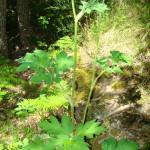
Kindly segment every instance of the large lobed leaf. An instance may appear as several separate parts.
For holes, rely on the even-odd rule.
[[[111,54],[110,58],[112,59],[113,63],[117,63],[121,62],[125,63],[129,65],[131,62],[130,58],[126,55],[118,51],[114,51],[116,50],[110,52]]]
[[[45,140],[44,139],[41,142],[40,140],[39,144],[36,141],[35,149],[39,145],[39,147],[43,145],[44,146],[42,150],[52,150],[57,150],[55,149],[62,150],[89,150],[89,145],[84,141],[84,137],[91,138],[94,136],[92,135],[97,135],[104,132],[105,130],[104,128],[99,125],[100,124],[94,121],[90,121],[84,124],[81,124],[76,127],[75,126],[72,122],[69,116],[64,115],[61,120],[61,122],[58,121],[56,117],[51,116],[50,121],[51,122],[45,121],[41,121],[39,125],[43,130],[44,131],[49,134],[49,138]],[[45,145],[46,143],[46,146],[49,146],[49,149],[46,148]],[[44,140],[46,142],[44,143],[43,141]],[[33,144],[34,143],[30,144],[33,145]],[[51,143],[52,145],[49,144]]]
[[[101,126],[100,126],[99,122],[97,122],[94,120],[90,121],[89,121],[84,124],[79,124],[77,127],[76,135],[77,133],[77,135],[82,137],[93,138],[94,135],[98,135],[104,132],[105,132],[105,128]]]
[[[139,145],[135,142],[125,139],[121,139],[118,143],[116,150],[138,150],[139,149]]]
[[[116,138],[115,140],[112,136],[111,138],[109,138],[103,141],[102,146],[102,150],[116,150],[117,143]]]
[[[33,53],[27,53],[24,58],[22,58],[18,59],[18,62],[21,63],[19,67],[17,69],[18,72],[22,72],[27,70],[29,69],[33,71],[32,78],[31,76],[31,81],[34,83],[39,84],[43,82],[47,84],[51,84],[55,82],[57,83],[61,81],[61,74],[69,70],[73,65],[73,61],[72,57],[68,56],[66,52],[62,51],[55,56],[55,58],[51,58],[50,60],[48,52],[36,49]]]
[[[70,57],[64,52],[62,52],[58,54],[56,58],[56,63],[55,67],[57,71],[61,73],[62,72],[64,72],[70,69],[73,65],[73,61],[72,57]]]
[[[65,115],[62,117],[61,125],[59,122],[56,118],[52,116],[50,119],[50,122],[46,121],[42,121],[39,125],[43,130],[51,135],[55,136],[55,137],[59,135],[69,135],[67,136],[71,135],[72,131],[73,133],[74,126],[69,117]]]
[[[118,144],[115,138],[111,137],[112,138],[109,138],[103,141],[102,146],[102,150],[138,150],[139,149],[139,145],[135,142],[125,139],[122,139],[118,141]]]
[[[100,3],[96,0],[92,0],[88,2],[84,1],[81,1],[82,5],[81,4],[80,8],[84,13],[88,13],[89,15],[92,11],[96,11],[102,13],[106,11],[107,10],[108,10],[107,4],[106,6],[104,3]]]
[[[111,51],[109,56],[105,57],[101,57],[97,59],[97,62],[103,70],[109,73],[123,73],[123,72],[120,66],[121,66],[121,62],[122,63],[129,65],[131,64],[131,62],[130,58],[126,55],[118,51]]]
[[[22,72],[22,71],[26,71],[27,69],[31,69],[35,71],[41,71],[41,69],[44,70],[46,70],[44,69],[50,66],[50,60],[48,56],[47,52],[36,49],[34,52],[35,53],[27,53],[24,58],[21,58],[17,60],[17,61],[22,64],[18,67],[17,71]]]
[[[49,84],[53,83],[52,82],[52,78],[53,78],[52,74],[44,72],[41,72],[37,73],[31,77],[31,81],[34,83],[40,84],[42,82]]]

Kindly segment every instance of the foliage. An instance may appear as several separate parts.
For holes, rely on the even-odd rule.
[[[41,96],[35,99],[26,99],[22,101],[17,104],[18,106],[15,110],[17,115],[23,117],[24,117],[32,113],[38,112],[40,113],[45,112],[51,110],[56,110],[61,107],[64,106],[62,107],[67,107],[68,105],[68,100],[62,95],[57,95],[49,96],[41,95]]]
[[[38,19],[39,22],[42,27],[42,28],[46,29],[49,23],[49,20],[44,16],[40,16]]]
[[[2,56],[0,56],[0,65],[4,65],[8,63],[9,61],[9,60]]]
[[[1,89],[6,88],[4,89],[14,87],[19,84],[23,84],[23,81],[22,80],[17,78],[16,74],[15,67],[11,66],[12,65],[4,64],[6,65],[1,65],[0,68],[1,66],[0,73],[0,78],[1,76],[0,80],[1,78],[0,83],[0,87]]]
[[[16,78],[14,76],[15,72],[14,68],[8,65],[3,65],[2,67],[1,65],[0,76],[1,76],[0,85],[2,87],[6,87],[11,86],[11,80],[13,82],[17,82]]]
[[[33,99],[26,99],[19,103],[18,102],[18,106],[16,109],[17,114],[20,116],[25,116],[31,113],[33,113],[37,111],[41,112],[51,110],[57,109],[62,106],[67,107],[68,105],[68,91],[70,91],[67,86],[66,88],[66,82],[62,82],[61,77],[63,73],[68,71],[72,66],[72,59],[71,57],[67,55],[67,53],[63,51],[59,51],[55,56],[49,56],[51,55],[47,52],[35,49],[34,53],[27,53],[25,57],[18,60],[21,64],[18,68],[17,70],[20,71],[25,71],[29,69],[33,71],[33,76],[32,74],[31,80],[33,83],[37,83],[39,84],[43,82],[46,84],[52,85],[53,86],[48,86],[51,90],[49,94],[47,91],[46,96],[43,89],[41,93],[43,93],[44,94],[37,98]],[[58,87],[58,82],[59,84],[60,87]]]
[[[2,147],[4,148],[2,149],[0,149],[1,150],[21,150],[23,146],[24,147],[27,146],[29,142],[30,141],[26,138],[22,140],[23,141],[19,140],[14,141],[10,144]]]
[[[105,130],[105,128],[99,125],[99,123],[94,121],[94,120],[87,122],[84,124],[80,124],[76,126],[72,123],[70,118],[68,116],[64,115],[61,120],[61,124],[55,117],[51,116],[50,118],[50,122],[46,121],[41,121],[39,125],[42,130],[47,134],[48,134],[47,138],[38,138],[34,139],[32,143],[27,146],[24,150],[30,150],[34,149],[41,150],[39,149],[48,150],[53,150],[57,149],[66,150],[89,150],[88,146],[90,146],[84,141],[84,137],[91,138],[93,138],[94,135],[98,135],[104,132]]]
[[[109,73],[122,73],[122,71],[121,66],[120,68],[121,63],[129,65],[131,64],[131,62],[130,58],[126,55],[118,51],[111,51],[110,54],[110,56],[105,57],[101,57],[97,59],[97,62],[103,70]]]
[[[50,44],[50,45],[45,41],[37,41],[38,47],[39,49],[48,50],[49,56],[49,57],[53,57],[57,55],[61,51],[67,52],[69,56],[72,52],[74,43],[72,38],[68,36],[63,36],[65,37],[62,37],[55,42],[54,44]]]
[[[0,150],[3,150],[4,148],[3,144],[0,144]]]
[[[89,14],[93,11],[100,12],[98,13],[102,13],[107,10],[108,10],[107,5],[103,4],[105,3],[100,3],[96,0],[90,0],[89,2],[83,1],[81,1],[82,5],[81,4],[80,8],[84,13],[88,13]]]
[[[150,142],[148,142],[144,144],[143,150],[149,150],[150,148]]]
[[[72,66],[73,65],[72,58],[67,55],[68,54],[62,51],[60,53],[59,52],[55,58],[50,58],[48,52],[47,52],[40,50],[36,49],[33,53],[27,53],[25,57],[18,60],[21,64],[18,68],[17,71],[21,72],[25,71],[29,69],[33,70],[34,73],[31,78],[31,81],[38,84],[43,82],[47,84],[51,84],[55,82],[60,82],[61,78],[61,75],[65,72],[69,70]]]
[[[32,82],[39,83],[43,82],[47,84],[51,84],[55,83],[54,87],[58,86],[55,82],[59,82],[64,72],[66,72],[72,65],[71,58],[65,53],[68,49],[73,49],[74,43],[70,37],[66,36],[56,42],[53,46],[58,48],[60,50],[54,57],[50,57],[50,54],[36,51],[32,56],[32,54],[27,57],[20,59],[22,64],[21,65],[25,64],[20,71],[23,71],[28,69],[32,69]],[[33,9],[38,11],[34,17],[35,20],[38,21],[44,32],[48,34],[51,39],[46,39],[46,42],[38,42],[40,49],[47,49],[48,47],[47,41],[56,39],[61,36],[61,37],[69,33],[72,26],[72,19],[70,6],[69,1],[55,0],[49,0],[43,1],[39,0],[34,0],[30,3],[35,3],[36,5],[32,7],[31,13],[33,14]],[[46,132],[48,132],[50,135],[48,139],[40,139],[34,142],[37,146],[41,143],[43,146],[42,148],[46,147],[48,149],[46,146],[49,146],[50,142],[54,142],[54,147],[60,143],[64,149],[69,149],[68,147],[72,144],[74,149],[81,149],[80,145],[82,145],[82,149],[88,149],[88,144],[84,143],[84,137],[93,138],[93,133],[97,133],[96,123],[94,127],[94,121],[88,122],[84,124],[79,125],[76,127],[67,121],[67,117],[62,118],[62,123],[55,123],[58,121],[52,117],[51,123],[46,123],[43,125],[41,125],[43,129],[47,129]],[[41,95],[41,97],[34,99],[29,99],[19,103],[19,107],[15,110],[19,113],[57,109],[58,106],[68,106],[68,102],[63,94],[58,96],[55,88],[53,96],[46,95]],[[112,51],[108,57],[98,58],[97,62],[98,62],[103,70],[110,73],[122,73],[122,71],[120,63],[128,64],[129,60],[126,56],[121,53],[116,51]],[[0,82],[0,100],[4,98],[7,94],[7,89],[11,86],[15,87],[16,83],[17,84],[23,83],[16,78],[14,68],[9,67],[5,67],[5,68],[0,75],[2,79]],[[109,9],[106,6],[106,5],[98,3],[99,2],[94,0],[87,2],[82,2],[82,6],[80,6],[81,11],[88,14],[93,11],[102,12]],[[129,141],[125,140],[121,140],[117,143],[115,139],[113,139],[105,143],[107,144],[110,143],[111,147],[115,149],[122,149],[122,145],[127,149],[134,149],[133,143]],[[115,26],[119,25],[129,19],[125,14],[124,9],[120,8],[124,11],[114,19],[116,23]],[[8,149],[17,149],[18,146],[23,146],[20,142],[16,141]],[[143,22],[147,23],[148,19],[148,15],[146,13],[142,13],[143,17],[139,19],[144,18]],[[12,10],[12,12],[9,7],[7,12],[17,13]],[[0,59],[0,64],[4,65],[5,61],[1,63]],[[9,17],[8,21],[13,17]],[[60,88],[64,89],[64,85]],[[117,146],[121,144],[121,148]],[[0,150],[2,146],[4,145],[0,145]],[[129,11],[131,15],[133,14]],[[147,24],[148,29],[149,24]],[[51,37],[52,33],[54,35]],[[62,52],[63,49],[65,52]],[[33,20],[31,19],[33,24]],[[42,9],[42,11],[39,10]],[[37,29],[34,30],[37,31]],[[41,38],[41,32],[40,35]]]
[[[0,90],[0,103],[7,94],[7,91],[1,91],[1,87]]]
[[[21,79],[17,77],[15,67],[8,64],[8,62],[5,58],[4,60],[1,60],[0,69],[0,102],[2,102],[4,100],[13,100],[16,95],[17,95],[17,90],[16,92],[12,92],[13,90],[13,89],[17,88],[15,87],[21,85],[23,86],[27,83]]]
[[[42,41],[37,41],[38,47],[41,49],[45,49],[43,50],[47,49],[48,45],[46,42]]]
[[[111,137],[111,138],[104,140],[102,144],[102,150],[138,150],[139,149],[139,145],[135,142],[129,140],[123,139],[122,139],[117,142],[115,138]]]
[[[55,42],[56,43],[52,45],[55,46],[59,48],[60,50],[64,50],[65,51],[69,49],[69,50],[73,50],[73,47],[74,43],[72,39],[68,36],[65,36],[61,38]]]
[[[48,41],[47,39],[51,39],[53,42],[59,38],[72,33],[73,29],[73,23],[72,25],[73,18],[71,14],[72,13],[70,1],[54,0],[49,0],[37,2],[37,0],[33,0],[31,3],[31,15],[32,21],[36,27],[38,27],[44,34],[44,39]],[[40,40],[40,37],[39,38]]]

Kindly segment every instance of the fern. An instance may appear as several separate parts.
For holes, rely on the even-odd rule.
[[[56,42],[54,45],[54,46],[59,47],[60,50],[65,50],[63,51],[69,50],[73,50],[73,47],[74,43],[72,39],[68,36],[65,36],[61,38],[57,41]]]
[[[68,105],[68,101],[63,95],[59,95],[49,96],[42,95],[38,98],[34,99],[26,99],[21,102],[17,104],[18,106],[15,110],[17,115],[21,116],[25,116],[31,113],[40,112],[44,112],[50,110],[55,110],[63,106],[63,107],[67,107]]]

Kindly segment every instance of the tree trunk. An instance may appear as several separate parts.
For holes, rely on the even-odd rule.
[[[17,0],[17,4],[18,20],[20,34],[20,38],[22,46],[22,48],[26,48],[30,46],[29,42],[30,34],[30,26],[29,28],[30,22],[30,13],[29,4],[29,0]]]
[[[0,0],[0,53],[5,56],[8,56],[7,40],[6,29],[6,0]]]

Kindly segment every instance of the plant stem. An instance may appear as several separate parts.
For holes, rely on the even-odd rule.
[[[74,20],[75,21],[76,16],[75,5],[75,1],[73,0],[71,0],[72,6],[72,8]]]
[[[75,22],[74,33],[74,61],[73,74],[73,78],[72,93],[72,99],[71,114],[73,120],[74,118],[74,110],[75,96],[76,81],[76,76],[77,62],[77,51],[78,53],[77,48],[77,30],[78,26],[77,22]]]
[[[89,106],[92,94],[94,88],[98,78],[95,79],[96,69],[96,65],[97,57],[99,49],[99,36],[100,36],[98,31],[100,30],[98,30],[99,26],[99,20],[100,16],[98,16],[97,19],[97,28],[96,43],[96,49],[93,60],[92,75],[92,77],[90,89],[88,96],[88,97],[84,111],[82,123],[85,123],[88,110],[88,106]],[[104,73],[102,72],[99,77]]]
[[[76,76],[77,62],[77,37],[78,25],[78,21],[76,21],[76,15],[75,8],[75,4],[74,0],[72,0],[72,7],[74,19],[74,61],[73,74],[72,89],[72,95],[71,110],[71,116],[73,123],[75,119],[74,118],[74,109],[75,97],[75,93],[76,83],[75,85],[76,80]]]

